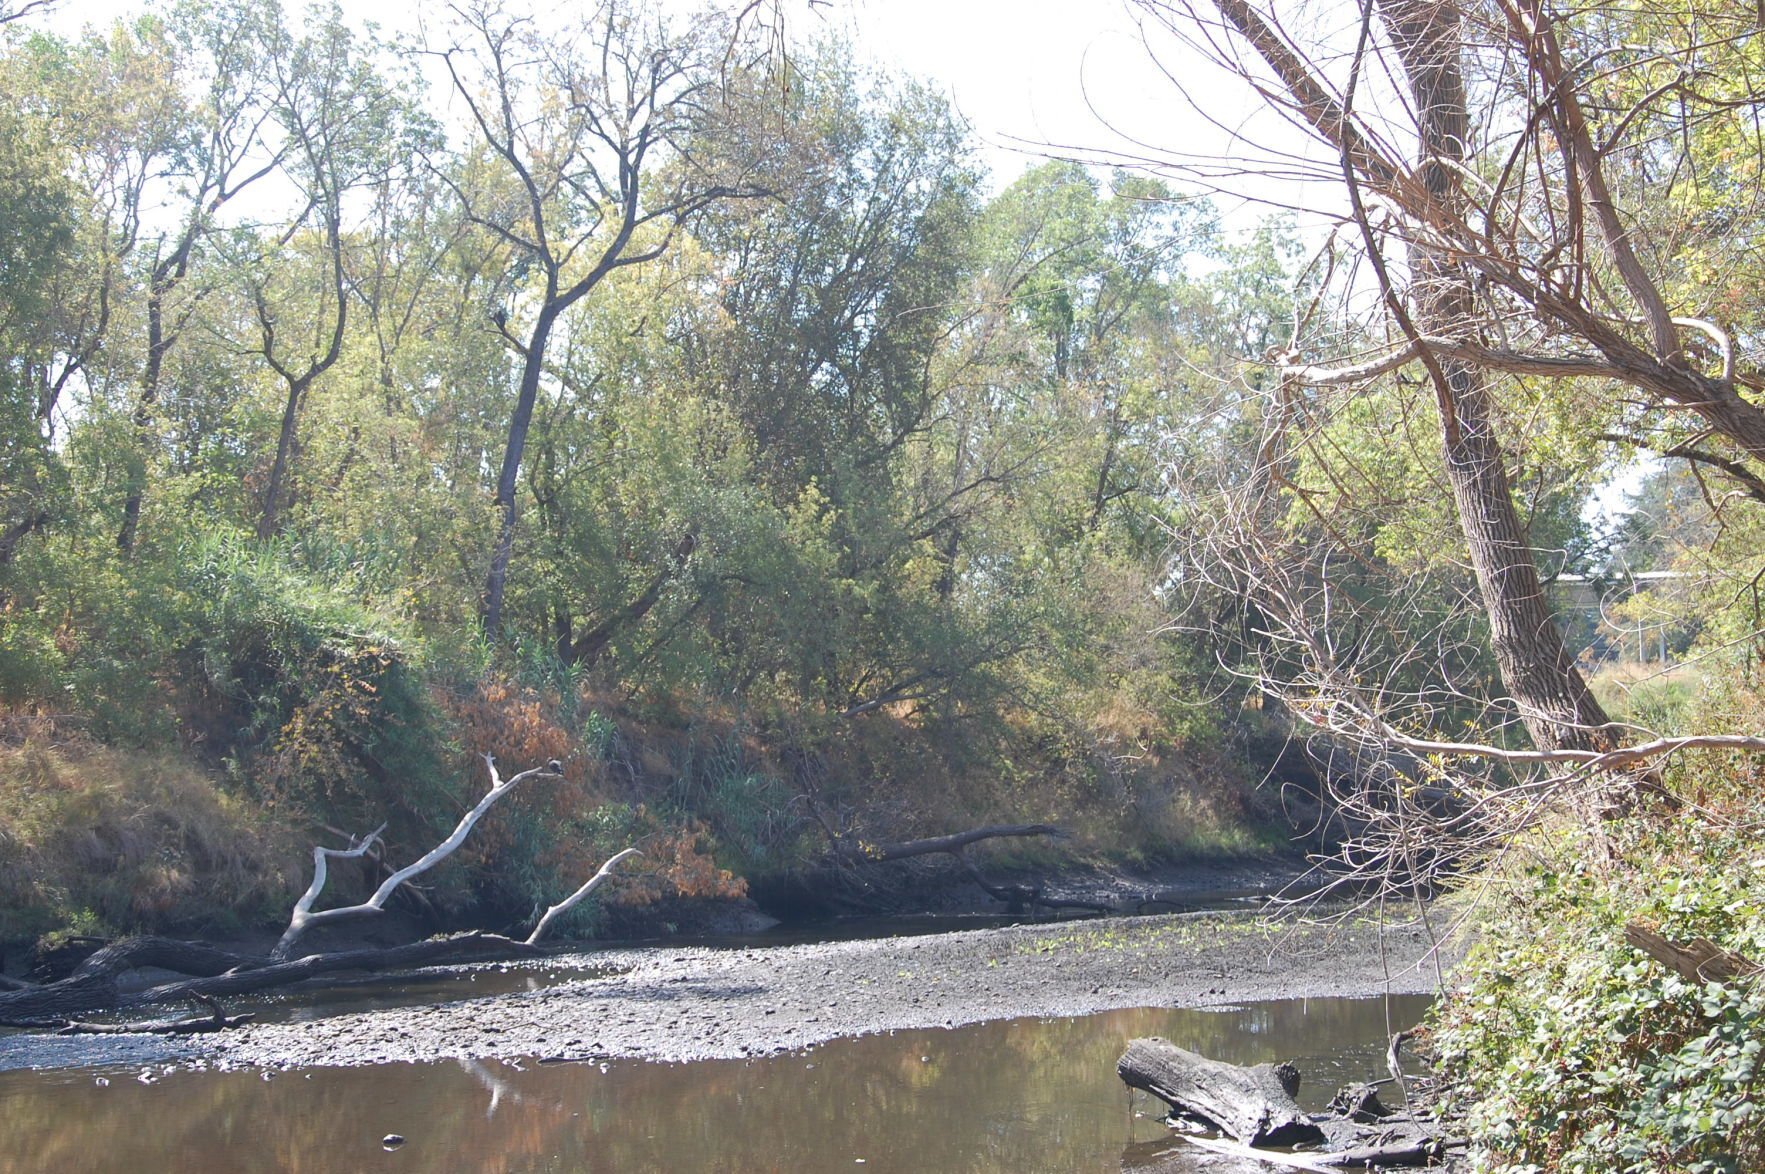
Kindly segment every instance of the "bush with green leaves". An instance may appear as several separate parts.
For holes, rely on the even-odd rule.
[[[326,816],[369,826],[391,811],[430,808],[412,792],[444,777],[442,734],[414,649],[378,617],[290,569],[274,550],[212,541],[193,550],[182,577],[194,610],[183,651],[213,713],[238,732],[229,757],[251,788],[266,798],[291,800]]]
[[[1725,981],[1690,981],[1625,943],[1625,925],[1639,922],[1678,944],[1701,938],[1750,959],[1765,959],[1765,851],[1755,829],[1704,810],[1673,816],[1639,816],[1598,832],[1556,832],[1523,869],[1500,876],[1476,945],[1456,976],[1461,986],[1435,1012],[1435,1035],[1443,1070],[1468,1114],[1481,1171],[1732,1174],[1765,1168],[1765,1065],[1765,989],[1756,976]]]

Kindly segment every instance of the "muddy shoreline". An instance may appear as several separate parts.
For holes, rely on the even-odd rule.
[[[223,1035],[182,1039],[133,1036],[67,1038],[30,1034],[0,1037],[0,1069],[150,1065],[276,1069],[455,1059],[535,1059],[567,1062],[619,1057],[674,1061],[761,1056],[800,1049],[841,1037],[1025,1016],[1065,1016],[1130,1007],[1211,1007],[1269,999],[1430,992],[1437,981],[1426,928],[1418,922],[1269,925],[1248,911],[1053,922],[919,936],[752,948],[650,946],[592,951],[578,961],[612,973],[534,990],[422,1006],[360,1011],[302,1023],[252,1025]]]

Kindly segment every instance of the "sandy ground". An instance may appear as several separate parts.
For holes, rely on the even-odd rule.
[[[287,1068],[437,1059],[633,1057],[677,1061],[770,1054],[852,1035],[1032,1015],[1060,1016],[1137,1006],[1211,1006],[1276,998],[1427,992],[1435,987],[1436,971],[1421,924],[1267,925],[1252,914],[1211,913],[1056,922],[913,937],[746,949],[648,947],[597,952],[591,961],[616,973],[528,992],[424,1006],[350,1013],[306,1023],[252,1025],[223,1035],[177,1039],[133,1036],[64,1038],[26,1034],[0,1038],[0,1068],[181,1062],[216,1067]]]

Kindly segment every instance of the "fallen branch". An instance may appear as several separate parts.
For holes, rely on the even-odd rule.
[[[195,994],[236,995],[287,985],[324,974],[352,970],[373,971],[462,962],[543,956],[543,951],[499,934],[466,933],[381,949],[364,949],[315,954],[250,970],[165,984],[128,998],[129,1005],[175,1001]]]
[[[595,874],[568,898],[550,907],[541,918],[524,943],[529,946],[535,946],[543,937],[555,918],[568,911],[607,880],[619,864],[629,857],[643,854],[637,848],[627,848],[605,862]]]
[[[556,762],[524,771],[504,781],[499,777],[492,754],[484,754],[484,758],[491,781],[490,789],[461,820],[451,834],[417,861],[389,875],[366,901],[356,905],[313,912],[312,906],[322,891],[327,878],[327,858],[359,857],[366,854],[378,839],[384,825],[347,850],[314,847],[314,877],[312,883],[296,904],[288,928],[271,952],[271,958],[286,959],[293,946],[305,932],[315,926],[380,914],[387,900],[405,882],[425,872],[453,853],[464,841],[473,827],[495,802],[525,779],[536,776],[558,776],[559,768]]]
[[[74,978],[95,975],[113,978],[128,971],[150,966],[192,976],[212,976],[239,970],[247,970],[267,965],[264,958],[220,949],[203,943],[156,937],[134,937],[104,946],[83,960],[69,976]]]
[[[544,951],[501,935],[469,933],[381,949],[363,949],[315,954],[280,963],[257,958],[223,972],[211,970],[204,976],[180,980],[126,995],[118,989],[117,973],[130,968],[115,960],[122,957],[171,959],[170,947],[186,946],[195,951],[186,956],[201,959],[208,948],[196,943],[179,943],[156,939],[141,939],[153,949],[134,951],[135,942],[119,943],[111,963],[34,990],[0,993],[0,1024],[29,1027],[54,1027],[78,1015],[116,1008],[148,1006],[198,997],[232,996],[285,986],[326,974],[344,971],[370,972],[440,964],[543,956]]]
[[[179,1019],[170,1019],[111,1024],[90,1023],[70,1020],[56,1032],[60,1035],[113,1034],[145,1034],[178,1035],[211,1033],[236,1027],[252,1020],[255,1016],[251,1012],[228,1017],[214,1000],[203,995],[192,993],[190,999],[210,1009],[210,1015]]]
[[[1738,954],[1725,950],[1707,938],[1699,937],[1681,945],[1674,943],[1647,927],[1633,922],[1625,927],[1624,935],[1627,943],[1658,961],[1691,982],[1723,981],[1759,974],[1762,968],[1756,963]]]
[[[1026,825],[992,825],[943,836],[902,842],[879,844],[859,843],[859,857],[866,862],[883,862],[942,852],[954,853],[974,843],[990,838],[1047,836],[1052,837],[1063,837],[1066,833],[1058,827],[1044,824]]]
[[[0,991],[0,1024],[33,1027],[58,1027],[78,1033],[116,1034],[126,1031],[186,1032],[219,1029],[189,1021],[155,1021],[159,1026],[90,1024],[74,1020],[77,1015],[114,1008],[247,993],[275,988],[340,971],[377,971],[443,963],[543,956],[536,944],[556,920],[606,881],[620,863],[639,852],[633,848],[618,853],[570,897],[548,909],[525,942],[494,934],[472,933],[391,947],[318,953],[292,960],[287,956],[295,942],[312,926],[379,913],[392,893],[454,851],[492,804],[527,777],[560,774],[557,760],[502,780],[490,755],[484,755],[491,779],[490,789],[460,821],[451,835],[416,862],[389,874],[366,903],[316,913],[311,908],[325,888],[330,858],[364,858],[380,840],[384,825],[348,848],[314,848],[314,879],[295,906],[288,928],[268,957],[241,955],[201,943],[152,937],[128,939],[101,947],[81,961],[67,978],[50,984]],[[193,976],[126,996],[118,984],[120,974],[145,967],[162,968]]]

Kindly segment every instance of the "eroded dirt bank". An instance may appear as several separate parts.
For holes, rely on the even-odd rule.
[[[524,993],[423,1006],[352,1013],[306,1023],[257,1025],[220,1036],[184,1040],[132,1037],[69,1039],[25,1035],[0,1039],[0,1067],[177,1062],[275,1068],[489,1057],[698,1059],[769,1054],[868,1032],[962,1024],[1023,1015],[1068,1015],[1135,1006],[1210,1006],[1272,998],[1427,992],[1435,984],[1435,969],[1421,924],[1266,927],[1251,914],[1206,914],[1064,922],[913,937],[751,949],[645,947],[596,953],[593,962],[621,972]]]

